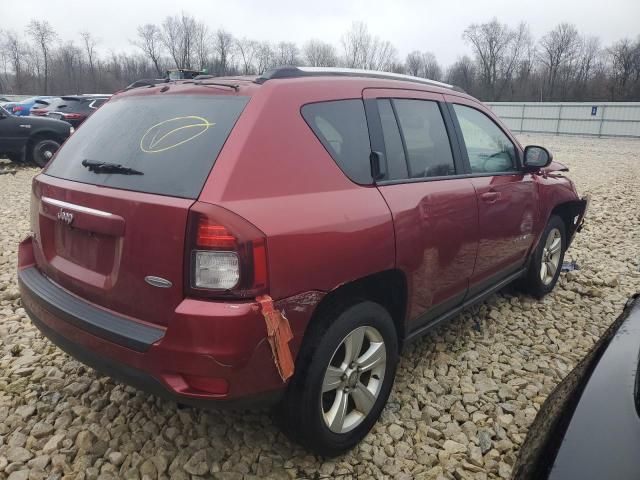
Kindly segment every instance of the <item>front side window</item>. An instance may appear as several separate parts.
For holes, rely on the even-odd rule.
[[[433,101],[402,99],[394,99],[393,102],[405,148],[409,178],[423,178],[455,175],[456,173],[450,142],[441,112],[437,102]]]
[[[472,173],[496,173],[517,171],[517,166],[515,146],[499,127],[488,117],[483,113],[473,108],[458,104],[454,104],[454,108],[462,133]]]
[[[308,104],[302,107],[301,112],[303,117],[314,133],[334,160],[346,175],[353,181],[360,184],[372,184],[370,161],[371,150],[367,123],[362,99],[350,99],[348,100],[331,101]]]

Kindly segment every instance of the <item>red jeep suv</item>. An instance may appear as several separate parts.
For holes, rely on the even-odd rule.
[[[448,85],[407,76],[368,71],[285,67],[257,77],[196,79],[138,86],[116,94],[69,139],[32,185],[31,235],[20,244],[18,274],[24,307],[37,327],[56,344],[86,364],[144,390],[186,404],[212,407],[271,401],[284,432],[316,453],[332,456],[354,446],[371,429],[388,399],[402,345],[515,280],[536,297],[548,293],[557,281],[565,251],[581,224],[587,205],[544,147],[524,148],[482,103]]]

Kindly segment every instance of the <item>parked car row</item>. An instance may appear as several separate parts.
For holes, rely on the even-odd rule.
[[[83,94],[79,95],[71,95],[58,97],[52,96],[35,96],[19,102],[8,102],[2,106],[11,113],[17,116],[26,116],[30,115],[45,116],[49,116],[59,119],[69,119],[74,121],[78,125],[87,118],[101,105],[110,98],[111,94]]]
[[[31,161],[43,167],[53,156],[59,147],[71,133],[112,96],[108,94],[84,94],[58,97],[50,96],[36,96],[17,102],[4,102],[0,108],[0,155],[7,156],[10,160],[20,162]]]

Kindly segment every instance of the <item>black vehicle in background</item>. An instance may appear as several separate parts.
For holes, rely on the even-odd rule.
[[[30,116],[15,116],[0,106],[0,155],[6,155],[10,160],[18,162],[31,161],[42,167],[51,159],[60,146],[75,129],[67,122],[50,118],[41,118]]]
[[[48,105],[42,105],[38,108],[33,108],[30,115],[41,116],[47,116],[47,117],[66,121],[76,128],[82,123],[104,103],[110,98],[110,95],[73,95],[48,100]]]
[[[636,295],[628,303],[623,313],[605,333],[586,357],[560,384],[545,401],[530,429],[513,470],[513,480],[640,480],[640,377],[639,373],[640,333],[640,295]]]

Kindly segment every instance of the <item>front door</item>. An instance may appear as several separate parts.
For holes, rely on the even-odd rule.
[[[484,112],[475,104],[453,103],[453,108],[462,136],[461,143],[468,159],[472,182],[478,199],[480,233],[477,262],[471,279],[471,294],[480,291],[521,268],[534,239],[533,231],[536,212],[536,185],[531,174],[523,171],[520,164],[518,148],[512,139]]]

